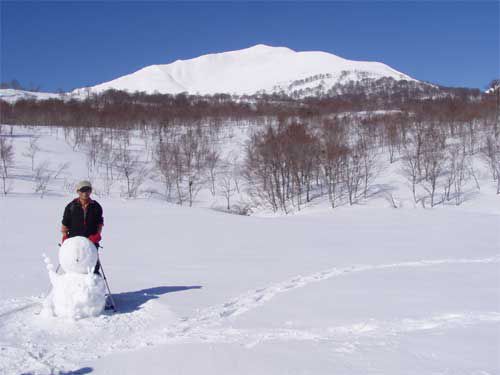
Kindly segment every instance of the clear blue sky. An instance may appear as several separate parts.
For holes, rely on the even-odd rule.
[[[348,59],[383,62],[418,79],[445,85],[483,88],[491,79],[499,77],[500,42],[499,21],[499,2],[329,2],[290,2],[179,2],[175,3],[155,2],[10,2],[1,1],[1,81],[9,81],[15,78],[25,85],[32,83],[41,85],[43,91],[68,90],[73,88],[94,85],[130,73],[148,65],[169,63],[179,59],[188,59],[204,54],[244,48],[261,43],[276,46],[286,46],[295,50],[320,50],[333,53]]]

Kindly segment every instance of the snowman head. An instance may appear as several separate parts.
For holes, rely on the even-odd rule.
[[[85,237],[77,236],[65,240],[59,251],[59,261],[62,268],[66,273],[81,273],[79,274],[87,273],[95,268],[98,258],[97,250],[94,244]]]

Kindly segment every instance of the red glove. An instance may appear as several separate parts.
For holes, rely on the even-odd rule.
[[[102,238],[101,237],[100,233],[96,233],[91,235],[88,237],[89,240],[95,244],[99,243]]]
[[[62,237],[62,242],[63,244],[65,240],[68,239],[68,234],[66,233],[64,233]]]

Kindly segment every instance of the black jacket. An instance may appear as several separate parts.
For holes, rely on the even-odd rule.
[[[97,233],[100,225],[103,224],[103,212],[102,208],[98,202],[94,200],[90,201],[88,206],[86,215],[84,215],[84,210],[78,198],[76,198],[68,204],[65,208],[62,223],[65,226],[69,229],[69,237],[80,236],[88,237],[90,235]]]

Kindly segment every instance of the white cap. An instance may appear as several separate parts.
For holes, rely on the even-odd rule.
[[[76,191],[79,191],[81,188],[86,187],[92,188],[92,186],[90,182],[89,181],[83,180],[84,181],[80,181],[76,186]]]

